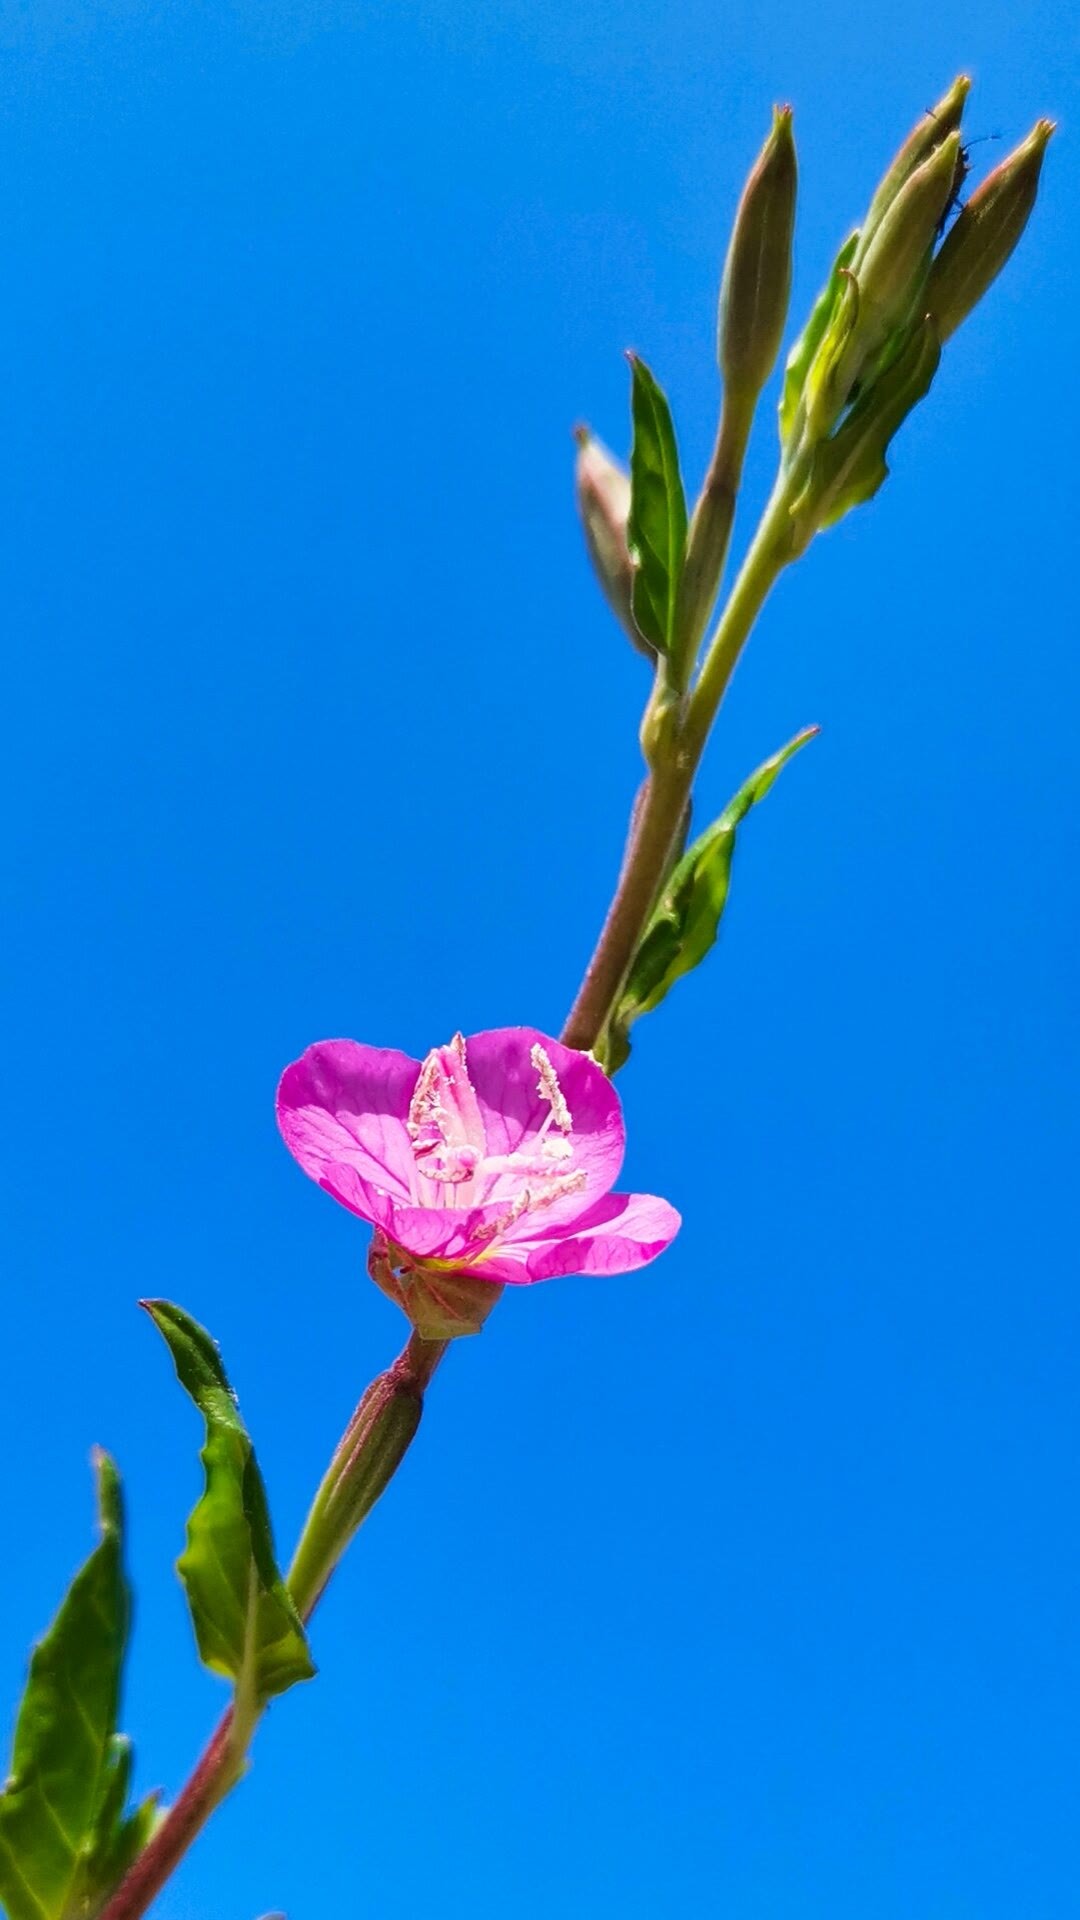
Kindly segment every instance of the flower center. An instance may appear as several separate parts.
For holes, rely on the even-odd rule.
[[[495,1241],[525,1215],[585,1186],[586,1169],[574,1165],[573,1121],[550,1056],[540,1043],[533,1044],[530,1058],[538,1077],[536,1092],[548,1110],[537,1129],[525,1135],[519,1147],[510,1153],[490,1153],[482,1114],[468,1074],[464,1038],[458,1033],[448,1046],[432,1050],[422,1064],[406,1122],[417,1175],[414,1197],[418,1204],[441,1208],[472,1207],[505,1200],[506,1210],[483,1227],[477,1239],[478,1251],[490,1252]]]

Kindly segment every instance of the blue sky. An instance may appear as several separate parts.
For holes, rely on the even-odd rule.
[[[370,4],[37,5],[0,16],[5,695],[3,790],[6,1334],[0,1353],[8,1574],[0,1594],[0,1698],[15,1705],[25,1653],[90,1539],[89,1444],[107,1443],[126,1474],[139,1614],[125,1709],[144,1783],[176,1790],[221,1705],[219,1686],[198,1668],[172,1564],[198,1483],[196,1423],[135,1297],[172,1296],[216,1332],[259,1447],[284,1552],[354,1398],[399,1344],[396,1313],[363,1279],[363,1231],[298,1175],[272,1127],[277,1072],[311,1039],[342,1033],[419,1052],[459,1027],[560,1022],[592,942],[620,852],[645,682],[588,575],[570,497],[573,421],[626,449],[626,346],[641,350],[670,390],[690,477],[698,477],[715,422],[714,297],[730,214],[776,99],[793,101],[802,172],[795,319],[901,136],[962,67],[974,73],[973,160],[990,165],[1043,112],[1061,120],[1036,218],[1005,278],[949,349],[932,396],[902,433],[885,493],[815,546],[770,602],[724,711],[700,788],[703,816],[803,723],[824,728],[746,827],[718,952],[644,1027],[624,1078],[631,1183],[670,1195],[687,1224],[664,1262],[627,1281],[562,1281],[510,1299],[441,1372],[417,1447],[328,1598],[313,1635],[320,1680],[274,1707],[246,1782],[158,1905],[163,1920],[378,1914],[381,1920],[661,1920],[694,1912],[766,1920],[1057,1920],[1074,1901],[1080,1594],[1078,1448],[1075,593],[1076,21],[1061,5],[947,0],[919,16],[879,4]],[[750,457],[742,541],[776,458],[771,394]]]

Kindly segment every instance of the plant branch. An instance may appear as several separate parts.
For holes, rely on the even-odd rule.
[[[761,605],[792,552],[789,509],[797,476],[789,473],[778,484],[712,638],[694,691],[660,743],[634,810],[624,862],[602,933],[562,1032],[564,1044],[586,1050],[595,1046],[608,1020],[670,862],[698,764],[726,687]],[[301,1617],[307,1622],[356,1530],[389,1483],[416,1432],[425,1390],[450,1342],[424,1340],[414,1333],[395,1362],[368,1387],[345,1430],[317,1493],[294,1557],[287,1583]],[[257,1715],[240,1743],[234,1737],[234,1711],[227,1709],[181,1793],[101,1913],[98,1920],[140,1920],[207,1821],[245,1771],[246,1749]]]
[[[708,647],[698,681],[663,752],[658,753],[632,817],[629,841],[619,881],[598,942],[561,1037],[566,1044],[588,1050],[596,1045],[611,1015],[664,877],[697,769],[720,704],[749,633],[773,584],[795,551],[789,507],[801,484],[802,470],[795,467],[780,477]]]
[[[396,1470],[418,1425],[424,1392],[449,1342],[423,1340],[414,1333],[393,1365],[369,1386],[347,1427],[314,1502],[289,1575],[289,1589],[305,1624],[310,1618],[347,1545]],[[141,1920],[213,1812],[246,1771],[246,1750],[259,1715],[255,1714],[240,1743],[234,1738],[235,1716],[231,1705],[222,1717],[182,1791],[99,1916],[99,1920]],[[416,1416],[409,1424],[393,1425],[393,1410],[410,1402]]]
[[[742,470],[754,413],[754,405],[725,391],[715,445],[690,525],[685,565],[680,585],[677,639],[672,662],[672,676],[677,686],[686,687],[692,672],[695,658],[720,583],[729,546]]]

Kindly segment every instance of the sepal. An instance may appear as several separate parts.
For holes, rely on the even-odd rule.
[[[791,509],[796,531],[796,552],[803,550],[815,532],[831,527],[852,508],[872,498],[889,474],[886,456],[890,442],[906,417],[929,390],[940,360],[941,349],[934,320],[930,315],[912,327],[896,358],[864,392],[834,433],[815,447],[807,483]]]
[[[382,1291],[401,1309],[421,1338],[435,1342],[479,1333],[503,1290],[501,1284],[484,1281],[430,1261],[420,1266],[410,1261],[376,1231],[369,1250],[369,1274]]]

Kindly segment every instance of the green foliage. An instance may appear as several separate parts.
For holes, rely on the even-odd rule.
[[[781,769],[818,730],[807,727],[759,767],[742,786],[716,821],[693,843],[674,867],[639,945],[602,1048],[604,1066],[613,1074],[630,1054],[629,1027],[639,1017],[657,1007],[677,980],[698,966],[715,941],[727,898],[737,829],[752,807],[768,792]]]
[[[668,653],[673,637],[679,585],[686,554],[687,510],[672,419],[666,397],[645,363],[631,354],[633,442],[631,457],[631,497],[627,533],[635,570],[632,592],[633,617],[643,637],[661,653]]]
[[[815,532],[837,523],[850,509],[871,499],[888,476],[886,454],[890,441],[910,411],[925,396],[937,371],[941,350],[934,321],[929,316],[913,327],[896,355],[865,390],[835,432],[816,446],[807,484],[792,508],[792,516],[801,529],[800,545]]]
[[[11,1774],[0,1796],[0,1895],[9,1920],[91,1920],[152,1831],[157,1815],[153,1799],[125,1814],[131,1767],[131,1744],[115,1732],[131,1601],[123,1566],[123,1512],[119,1479],[113,1462],[100,1451],[95,1456],[102,1539],[73,1580],[49,1632],[34,1650],[16,1727]]]
[[[186,1546],[176,1565],[187,1595],[200,1657],[211,1670],[229,1677],[236,1684],[238,1719],[252,1718],[266,1700],[314,1674],[303,1627],[276,1565],[265,1490],[251,1443],[214,1342],[200,1325],[172,1303],[153,1299],[143,1303],[170,1348],[178,1378],[204,1417],[206,1436],[201,1456],[205,1472],[205,1490],[188,1520]]]
[[[107,1758],[99,1813],[83,1868],[78,1898],[69,1910],[72,1915],[94,1915],[120,1881],[150,1838],[160,1818],[156,1794],[125,1814],[133,1754],[131,1742],[125,1736],[115,1735],[111,1741]]]
[[[791,349],[786,364],[779,413],[781,441],[786,445],[796,422],[808,372],[828,328],[840,305],[846,282],[846,273],[859,242],[859,233],[857,229],[847,239],[835,259],[828,283],[816,301],[804,331]]]

